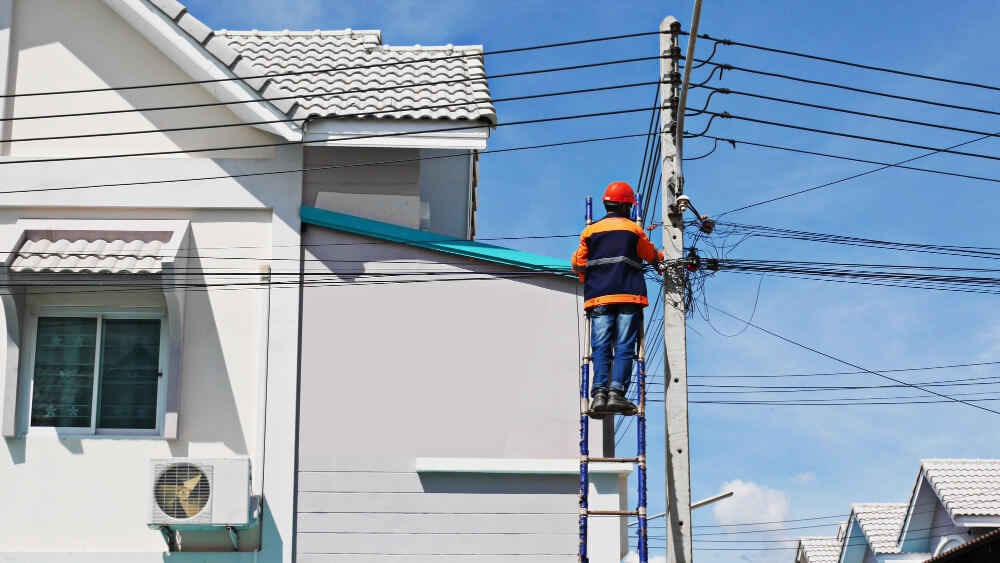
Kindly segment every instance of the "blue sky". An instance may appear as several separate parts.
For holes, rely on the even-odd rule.
[[[731,485],[740,493],[733,499],[695,512],[696,533],[708,533],[713,524],[848,514],[850,502],[907,501],[921,457],[1000,457],[997,416],[957,404],[938,405],[825,407],[691,405],[692,497],[708,497]],[[891,2],[705,1],[701,30],[714,36],[936,75],[996,84],[999,12],[996,2]],[[190,11],[217,29],[381,29],[385,44],[481,44],[490,50],[652,30],[670,13],[688,26],[691,2],[498,2],[383,0],[362,3],[313,0],[188,0]],[[885,369],[1000,360],[998,297],[765,278],[753,322],[866,368]],[[1000,247],[1000,231],[993,225],[1000,209],[994,184],[901,170],[889,170],[725,217],[732,221],[885,240]],[[636,181],[642,156],[642,139],[484,156],[481,163],[479,237],[568,234],[581,230],[582,201],[614,180]],[[688,196],[709,215],[867,170],[867,165],[737,145],[685,166]],[[689,325],[689,368],[691,377],[841,371],[842,365],[752,329],[730,338],[740,324],[715,314],[711,325],[698,316]],[[720,48],[716,61],[974,107],[999,108],[1000,93],[850,68],[730,46]],[[716,86],[980,130],[1000,130],[998,117],[945,109],[733,72],[711,82]],[[730,96],[716,96],[711,107],[718,111],[933,146],[947,146],[975,136]],[[877,160],[900,160],[920,154],[918,150],[759,125],[717,120],[711,134]],[[755,238],[739,248],[733,257],[936,265],[967,265],[955,258]],[[656,55],[657,38],[642,38],[486,58],[487,74]],[[488,142],[491,149],[647,131],[648,112],[610,117],[497,129]],[[491,81],[495,98],[657,79],[658,63],[649,62]],[[652,86],[603,93],[498,104],[500,122],[651,106]],[[751,314],[759,278],[721,273],[707,282],[709,303],[745,318]],[[920,166],[996,177],[992,161],[938,154],[918,162]],[[793,551],[746,551],[699,551],[701,561],[790,562]],[[1000,375],[996,366],[901,374],[908,381]],[[556,238],[516,242],[518,248],[568,258],[576,241]],[[834,533],[831,526],[735,536],[749,541]],[[662,511],[662,457],[653,456],[652,512]],[[810,384],[873,384],[874,375],[810,378]],[[795,545],[776,543],[707,543],[702,535],[696,547],[755,548]],[[662,449],[662,414],[651,419],[650,450]],[[1000,142],[993,138],[966,147],[985,154],[1000,154]],[[704,153],[711,143],[695,139],[686,144],[688,156]],[[690,105],[700,107],[706,94],[694,90]],[[687,130],[701,131],[704,119],[690,119]]]

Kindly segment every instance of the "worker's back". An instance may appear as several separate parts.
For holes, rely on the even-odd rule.
[[[648,305],[642,261],[655,262],[658,257],[657,251],[637,224],[624,216],[609,212],[606,217],[586,227],[581,236],[581,244],[573,258],[574,269],[583,274],[585,286],[585,308],[589,309],[597,306],[622,303]]]

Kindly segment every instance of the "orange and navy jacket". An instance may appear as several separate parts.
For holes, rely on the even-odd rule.
[[[584,283],[585,309],[612,304],[635,304],[648,305],[642,261],[653,263],[663,261],[663,254],[655,248],[638,224],[618,214],[609,213],[606,217],[586,227],[581,235],[580,245],[572,258],[572,267]]]

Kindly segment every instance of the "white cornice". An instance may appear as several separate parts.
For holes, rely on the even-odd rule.
[[[477,126],[475,122],[461,121],[402,119],[373,119],[365,120],[355,119],[323,118],[310,121],[307,126],[304,139],[319,145],[361,147],[383,147],[408,148],[484,150],[490,131],[489,125]]]

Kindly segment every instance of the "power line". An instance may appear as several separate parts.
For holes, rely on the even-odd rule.
[[[286,280],[228,281],[210,282],[180,282],[173,284],[161,282],[121,281],[116,283],[88,281],[83,283],[70,280],[33,278],[48,283],[40,291],[37,283],[5,283],[2,287],[10,289],[23,288],[31,295],[106,293],[165,291],[259,290],[269,287],[288,288],[311,287],[348,287],[405,284],[531,279],[540,276],[565,275],[557,271],[541,272],[475,272],[377,273],[351,272],[323,272],[330,278],[303,280],[296,279]],[[342,275],[349,275],[351,280],[342,279]],[[67,289],[63,290],[52,290],[53,286]],[[377,278],[359,280],[356,278]]]
[[[882,249],[887,250],[944,255],[993,260],[1000,259],[1000,248],[898,242],[823,233],[793,230],[767,226],[732,223],[716,221],[716,233],[729,229],[731,235],[745,235],[750,237],[773,238]]]
[[[769,52],[787,55],[857,68],[923,79],[996,91],[1000,91],[1000,87],[986,84],[929,75],[860,63],[788,50],[723,39],[717,39],[704,34],[698,36],[725,45],[732,45]]]
[[[930,99],[906,96],[885,92],[850,86],[838,83],[804,78],[780,73],[766,71],[722,63],[706,62],[718,68],[729,71],[739,71],[796,82],[826,87],[870,95],[933,106],[974,112],[992,115],[1000,115],[998,111],[930,100]]]
[[[738,144],[762,148],[766,148],[784,151],[862,163],[880,165],[886,167],[893,167],[902,169],[949,176],[954,177],[1000,183],[1000,178],[987,177],[941,170],[907,166],[896,163],[890,163],[860,158],[795,148],[750,141],[743,139],[729,138],[703,134],[704,138],[728,142],[734,146]],[[984,137],[976,140],[982,140],[989,137]],[[990,138],[998,135],[991,134]]]
[[[1000,415],[999,411],[982,406],[966,400],[953,398],[948,395],[905,382],[883,374],[883,373],[873,371],[821,351],[781,335],[748,321],[744,320],[721,309],[708,304],[708,307],[736,320],[744,323],[760,331],[791,344],[853,368],[859,370],[875,375],[896,383],[908,386],[932,395],[955,402],[967,405],[980,410]]]
[[[902,385],[856,385],[826,386],[822,385],[810,386],[773,386],[739,385],[693,384],[689,387],[695,387],[708,390],[695,390],[690,392],[702,394],[738,394],[821,392],[878,389],[890,389],[906,387]],[[988,376],[990,377],[914,382],[917,384],[932,387],[951,387],[1000,385],[1000,376]]]
[[[666,33],[658,31],[632,33],[537,45],[436,57],[417,58],[409,60],[358,65],[320,67],[309,69],[268,73],[261,75],[199,80],[169,82],[96,88],[20,93],[0,95],[0,99],[9,98],[121,91],[130,90],[207,84],[234,81],[244,81],[256,79],[272,79],[277,77],[294,76],[345,71],[398,66],[481,57],[530,51],[641,37]]]
[[[838,184],[875,173],[943,152],[980,141],[995,135],[977,137],[967,141],[949,146],[943,149],[934,149],[929,152],[893,163],[884,165],[859,173],[851,175],[817,185],[738,207],[724,212],[716,216],[720,218],[728,214],[771,203]]]
[[[701,376],[695,375],[689,377],[693,378],[774,378],[797,377],[814,377],[821,376],[865,374],[867,371],[845,371],[839,372],[801,373],[781,374],[759,375],[703,375]],[[959,368],[1000,364],[1000,361],[988,361],[984,362],[966,363],[908,368],[883,369],[875,370],[881,372],[903,372]]]
[[[961,276],[933,273],[918,273],[922,270],[988,272],[997,270],[974,268],[958,268],[831,263],[725,259],[717,261],[719,271],[729,271],[734,273],[781,274],[785,277],[846,283],[854,283],[969,293],[995,294],[1000,292],[1000,277]]]
[[[979,135],[997,136],[988,132],[922,121],[890,116],[869,112],[865,112],[785,98],[735,90],[727,88],[716,88],[708,86],[701,86],[717,93],[736,95],[810,108],[884,120],[908,124],[941,129],[959,132],[972,133]]]
[[[36,159],[0,161],[0,165],[21,164],[32,164],[56,162],[100,160],[118,158],[157,156],[222,151],[307,145],[317,143],[317,140],[302,140],[271,143],[258,143],[247,145],[241,145],[218,147],[211,147],[196,149],[181,149],[165,151],[150,151],[138,153],[123,153],[119,154],[40,158]],[[648,111],[653,108],[646,107],[582,114],[499,123],[495,127],[536,124],[563,121],[575,119],[582,119]],[[327,142],[337,142],[376,138],[396,137],[414,135],[412,131],[395,132],[361,135],[332,139]],[[477,124],[433,129],[420,131],[419,134],[448,132],[484,128],[483,124]]]
[[[445,158],[468,157],[469,151],[452,154],[388,160],[340,165],[330,165],[274,171],[228,174],[187,178],[136,181],[70,186],[63,186],[40,188],[29,188],[10,190],[0,190],[0,196],[5,194],[43,192],[112,187],[124,187],[185,182],[205,181],[264,176],[348,168],[397,164]],[[647,136],[647,133],[620,135],[550,143],[502,149],[492,149],[477,151],[477,155],[485,155],[572,145],[587,143],[642,137]]]
[[[797,130],[824,134],[854,139],[925,150],[932,150],[942,153],[993,160],[1000,160],[1000,156],[987,155],[962,151],[956,151],[949,148],[942,149],[906,142],[828,130],[798,125],[784,123],[733,114],[726,112],[721,113],[706,111],[707,114],[727,119],[733,119],[755,123]],[[997,136],[991,133],[984,133],[982,139]]]
[[[498,79],[541,74],[552,72],[561,72],[661,59],[662,55],[599,62],[515,72],[471,78],[454,79],[389,86],[384,86],[334,91],[316,92],[308,94],[281,96],[269,98],[256,98],[247,100],[206,102],[195,104],[183,104],[177,105],[70,113],[0,118],[0,122],[76,117],[99,116],[129,113],[181,110],[255,103],[265,101],[269,102],[287,100],[297,100],[350,94],[380,92],[418,88],[422,87],[485,81]],[[474,105],[480,102],[470,101],[464,105]]]
[[[470,101],[405,107],[372,111],[339,113],[335,117],[339,119],[348,118],[371,117],[380,115],[429,109],[437,109],[475,105],[481,103],[501,103],[526,100],[631,88],[659,84],[655,81],[605,86],[492,99],[486,98]],[[245,127],[268,124],[302,121],[294,118],[205,125],[199,125],[153,129],[51,136],[7,139],[2,143],[44,141],[149,134],[240,127]]]

